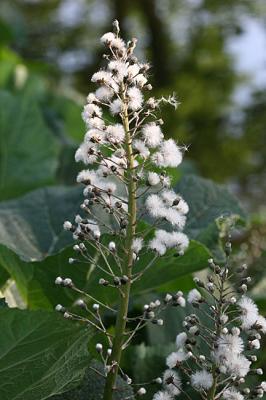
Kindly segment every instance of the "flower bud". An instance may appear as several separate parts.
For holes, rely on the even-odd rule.
[[[97,343],[95,347],[97,352],[100,353],[103,351],[103,347],[101,343]]]
[[[78,299],[75,303],[76,306],[78,306],[82,308],[86,308],[86,304],[85,303],[82,299]]]
[[[146,393],[146,389],[142,387],[137,391],[137,395],[140,396],[147,394]]]
[[[56,311],[61,312],[65,312],[65,308],[60,304],[57,304],[55,308]]]
[[[106,286],[110,283],[108,281],[102,278],[99,279],[99,284],[105,286]]]
[[[58,285],[62,285],[63,284],[63,280],[60,276],[55,279],[55,284]]]
[[[72,280],[69,278],[65,278],[63,281],[63,286],[70,288],[72,288],[74,286]]]
[[[68,231],[72,230],[73,226],[71,222],[69,221],[65,221],[63,225],[64,230]]]
[[[165,303],[169,303],[173,298],[172,295],[168,294],[166,294],[164,301]]]
[[[99,304],[95,303],[94,303],[92,307],[94,311],[98,311],[100,307]]]

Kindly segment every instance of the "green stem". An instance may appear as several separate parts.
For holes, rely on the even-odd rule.
[[[123,272],[129,279],[126,285],[123,286],[117,316],[115,330],[115,334],[113,342],[112,353],[108,362],[112,367],[107,376],[104,391],[103,400],[112,400],[113,392],[115,388],[118,369],[122,353],[122,349],[128,311],[128,307],[131,284],[132,267],[133,261],[132,243],[134,238],[136,225],[136,184],[134,180],[134,159],[132,149],[131,138],[129,128],[129,123],[128,114],[125,96],[124,97],[124,110],[122,119],[125,131],[125,143],[127,158],[127,171],[126,173],[128,181],[128,210],[129,218],[126,235],[125,246],[127,253],[126,260],[123,268]]]
[[[213,384],[209,392],[209,393],[208,399],[210,400],[214,400],[215,399],[217,384],[217,377],[213,369]]]
[[[216,337],[219,337],[221,333],[221,329],[220,318],[223,312],[223,302],[224,286],[226,277],[225,273],[224,273],[221,278],[221,284],[219,290],[219,297],[216,305],[217,307],[217,311],[215,327],[215,333]],[[218,380],[217,372],[215,366],[213,366],[212,371],[213,380],[213,384],[209,391],[208,395],[208,399],[210,400],[214,400],[216,395]],[[227,262],[226,267],[227,269],[228,263],[228,259]]]

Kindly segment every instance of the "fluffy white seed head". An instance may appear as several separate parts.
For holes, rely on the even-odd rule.
[[[167,392],[173,396],[179,395],[180,393],[181,384],[181,380],[178,374],[178,373],[171,369],[167,369],[164,373],[163,376],[163,380],[164,386]]]
[[[149,157],[150,153],[149,149],[145,146],[145,143],[141,140],[136,139],[136,140],[133,141],[133,147],[137,152],[143,159],[147,159]]]
[[[148,175],[147,179],[149,184],[149,185],[154,186],[158,185],[160,182],[160,176],[155,172],[149,172]]]
[[[153,396],[153,400],[173,400],[173,398],[170,393],[169,393],[166,391],[160,391],[154,394],[156,395]]]
[[[194,388],[198,390],[209,390],[211,387],[213,383],[213,379],[212,374],[207,371],[203,369],[204,370],[198,371],[197,371],[191,375],[191,383]]]
[[[240,319],[242,324],[242,328],[245,330],[246,329],[250,329],[256,322],[259,316],[258,312],[258,308],[254,302],[253,301],[253,300],[246,296],[242,296],[240,300],[238,302],[238,307],[239,305],[241,311],[241,315]]]
[[[153,155],[153,160],[156,165],[160,167],[175,167],[179,166],[182,161],[183,156],[181,151],[179,147],[178,147],[173,139],[170,139],[163,142],[160,147],[160,150]]]
[[[187,336],[186,332],[182,332],[176,336],[176,346],[178,350],[184,347],[184,346],[186,342],[188,337]]]
[[[141,92],[138,88],[134,87],[130,87],[128,90],[127,95],[128,93],[128,106],[132,111],[136,111],[139,110],[142,106],[143,100],[143,96]]]
[[[138,254],[141,250],[143,246],[143,238],[138,237],[140,238],[135,238],[133,241],[132,245],[132,249],[134,253]]]
[[[196,289],[192,289],[188,294],[187,300],[189,304],[198,303],[200,300],[201,302],[202,297],[200,292]]]
[[[140,396],[142,396],[146,394],[146,389],[143,387],[142,387],[137,391],[137,395]]]
[[[69,221],[65,221],[63,225],[64,230],[67,230],[68,231],[72,229],[72,223]]]
[[[223,395],[222,395],[224,400],[244,400],[244,396],[235,388],[231,387],[233,388],[228,388],[223,391]]]
[[[154,148],[160,145],[161,142],[163,138],[163,135],[160,126],[159,126],[154,123],[148,123],[150,124],[146,124],[142,129],[142,133],[144,141],[148,147]]]

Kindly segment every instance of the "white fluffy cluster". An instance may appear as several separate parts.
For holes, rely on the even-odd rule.
[[[106,68],[101,69],[93,74],[91,80],[97,87],[94,92],[89,93],[82,115],[87,129],[83,141],[76,152],[75,157],[76,161],[85,164],[88,169],[83,170],[78,174],[77,181],[85,185],[84,193],[85,199],[82,207],[85,212],[93,206],[101,207],[105,212],[114,216],[115,232],[121,235],[121,226],[125,229],[127,217],[127,190],[126,183],[129,167],[127,143],[131,143],[134,160],[130,174],[134,174],[137,184],[137,192],[141,201],[145,203],[146,213],[155,219],[155,225],[168,223],[169,228],[165,230],[161,229],[156,230],[153,238],[147,243],[142,242],[141,248],[136,240],[134,251],[136,261],[137,255],[142,249],[150,249],[160,256],[164,255],[168,249],[176,249],[181,256],[189,245],[188,237],[182,232],[186,222],[186,215],[189,209],[185,200],[171,189],[170,177],[165,172],[166,167],[176,168],[181,162],[183,157],[182,150],[173,139],[165,139],[164,134],[161,127],[163,123],[162,119],[157,119],[155,110],[159,108],[160,103],[167,103],[176,106],[175,97],[156,99],[150,96],[146,101],[144,93],[152,89],[147,77],[149,65],[138,61],[133,52],[137,42],[134,38],[126,44],[115,31],[106,33],[102,36],[101,41],[110,52],[105,57],[107,61]],[[111,123],[107,116],[108,112],[115,117],[115,122]],[[128,116],[129,126],[125,126],[125,116]],[[156,172],[152,169],[156,166]]]
[[[238,301],[238,305],[240,309],[241,313],[240,317],[242,329],[247,330],[248,330],[255,324],[259,317],[258,306],[253,302],[254,301],[246,296],[242,296],[240,300]]]
[[[166,221],[176,230],[170,232],[160,229],[155,232],[155,236],[149,243],[149,247],[161,256],[166,253],[167,249],[176,248],[180,254],[183,254],[189,244],[188,238],[182,231],[186,222],[186,215],[189,210],[187,203],[178,195],[172,190],[164,190],[157,194],[152,194],[147,197],[145,205],[149,215],[158,221]],[[154,182],[157,182],[158,178],[155,174],[147,178]]]
[[[239,336],[240,332],[239,330],[233,330],[233,333],[229,334],[223,334],[218,337],[217,342],[217,349],[213,353],[213,358],[216,364],[219,368],[222,373],[227,374],[232,374],[239,378],[244,377],[247,375],[250,369],[251,363],[242,353],[244,350],[244,344],[242,338]]]
[[[175,248],[178,252],[179,254],[183,254],[184,252],[187,248],[189,244],[188,238],[187,237],[184,233],[175,231],[171,232],[168,232],[164,230],[160,229],[155,232],[155,236],[149,243],[149,247],[153,250],[157,252],[160,256],[164,255],[166,253],[167,249]]]
[[[195,288],[189,291],[186,302],[198,312],[186,315],[183,322],[184,332],[179,333],[176,338],[176,350],[166,357],[167,375],[172,376],[185,377],[189,382],[191,388],[200,393],[201,398],[205,399],[214,398],[226,400],[240,400],[262,398],[266,392],[266,383],[262,382],[253,388],[250,388],[247,379],[248,374],[263,375],[262,369],[251,365],[258,360],[254,352],[260,349],[261,334],[266,333],[266,319],[259,314],[258,308],[252,299],[245,294],[245,287],[243,292],[243,282],[250,282],[250,277],[245,278],[241,276],[239,288],[229,290],[228,281],[234,273],[229,267],[220,267],[210,258],[209,263],[214,273],[208,275],[206,283],[198,278],[193,278],[200,290]],[[169,398],[173,400],[186,389],[178,378],[178,391],[171,391],[170,385],[154,395],[153,400]]]
[[[213,379],[212,374],[204,369],[203,370],[199,370],[194,372],[191,376],[191,383],[193,387],[194,388],[200,391],[205,390],[205,391],[210,389],[211,388],[213,383]]]
[[[119,290],[122,295],[127,284],[133,285],[162,256],[170,249],[181,256],[189,246],[189,239],[183,232],[189,207],[185,200],[171,188],[171,181],[167,168],[175,168],[179,166],[183,157],[182,150],[173,139],[166,139],[162,130],[163,120],[155,115],[163,102],[176,107],[177,103],[174,97],[157,99],[147,96],[152,87],[148,82],[149,65],[138,61],[134,54],[136,38],[126,43],[119,36],[119,25],[115,20],[114,31],[103,35],[101,39],[107,50],[104,56],[106,66],[93,74],[91,80],[96,90],[89,93],[82,114],[86,129],[83,141],[75,153],[75,160],[85,165],[77,177],[77,182],[84,185],[83,193],[84,199],[81,205],[82,216],[77,215],[74,224],[68,221],[64,222],[64,229],[71,232],[77,243],[72,247],[79,257],[68,259],[71,264],[84,260],[101,274],[98,280],[99,285]],[[171,367],[188,358],[190,354],[177,346],[177,350],[169,359],[169,367],[160,379],[165,389],[156,395],[156,400],[170,400],[181,392],[181,380],[178,373]],[[145,305],[142,319],[129,339],[149,321],[159,326],[163,326],[163,319],[157,317],[162,308],[159,300]],[[182,307],[187,304],[182,292],[178,292],[175,296],[168,296],[167,303]],[[108,340],[111,344],[104,362],[104,369],[108,375],[113,368],[108,364],[112,349],[112,340],[108,335]],[[148,251],[147,264],[140,269],[135,264]],[[60,278],[58,284],[74,288],[74,283]],[[102,322],[98,315],[92,323],[94,327],[99,322],[99,329],[102,333]],[[97,352],[102,354],[104,347],[99,343],[96,347]],[[145,387],[137,391],[138,396],[146,395]],[[91,247],[96,250],[99,258],[95,259],[91,251]],[[144,216],[151,224],[140,223]],[[64,317],[71,318],[71,312],[65,312]],[[99,301],[100,305],[110,310],[109,306]],[[92,311],[100,312],[97,304]],[[85,302],[79,302],[79,307],[84,307]],[[124,259],[128,265],[124,269]],[[126,382],[132,383],[129,377]],[[106,241],[108,234],[111,238]],[[61,305],[58,310],[62,312]]]

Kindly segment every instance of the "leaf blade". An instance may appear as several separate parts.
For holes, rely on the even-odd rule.
[[[82,378],[86,367],[90,359],[86,340],[92,335],[83,328],[67,321],[55,313],[40,311],[31,311],[0,308],[1,331],[0,336],[0,365],[1,377],[0,390],[1,400],[43,400],[54,394],[59,394],[78,384]]]

